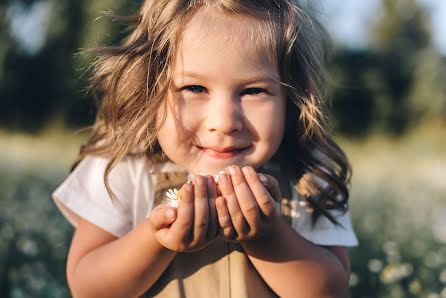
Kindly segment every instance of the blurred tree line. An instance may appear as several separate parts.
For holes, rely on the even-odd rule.
[[[0,126],[8,128],[36,132],[52,121],[62,122],[72,127],[77,127],[91,124],[94,119],[95,107],[92,95],[85,92],[88,81],[87,71],[95,56],[89,54],[78,54],[83,50],[102,45],[118,42],[125,33],[119,24],[114,24],[108,17],[100,17],[112,10],[124,15],[135,13],[141,1],[107,0],[96,1],[76,0],[7,0],[0,3],[0,36],[2,41],[0,45],[0,98],[4,107],[0,112]],[[40,44],[34,34],[43,34],[44,41]],[[37,25],[42,31],[36,30]]]
[[[93,55],[77,55],[81,50],[100,45],[117,43],[126,33],[121,24],[114,24],[108,17],[100,17],[102,12],[113,11],[121,15],[134,14],[142,1],[106,0],[87,1],[83,0],[3,0],[0,5],[0,35],[2,42],[0,46],[0,97],[4,108],[0,110],[0,126],[34,132],[38,131],[50,122],[60,121],[71,127],[84,126],[93,122],[95,109],[91,95],[85,92],[88,81],[88,67],[94,59]],[[334,111],[332,116],[335,130],[340,133],[352,135],[366,135],[372,131],[384,131],[400,134],[423,118],[442,120],[446,119],[445,57],[440,56],[433,47],[431,23],[424,7],[415,0],[380,0],[381,8],[370,27],[369,47],[360,51],[339,46],[334,57],[333,76],[335,87],[332,95]]]
[[[416,125],[420,120],[439,121],[443,122],[446,118],[446,90],[444,82],[446,81],[446,58],[439,55],[434,48],[432,40],[432,29],[428,14],[422,6],[415,0],[380,0],[381,8],[378,15],[374,16],[370,31],[369,48],[362,50],[339,49],[335,57],[334,78],[337,85],[334,94],[334,119],[338,130],[343,133],[365,135],[372,130],[383,131],[399,134]]]

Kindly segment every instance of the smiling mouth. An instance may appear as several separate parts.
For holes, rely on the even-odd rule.
[[[208,155],[214,158],[224,159],[228,159],[233,158],[240,154],[242,152],[248,149],[249,147],[240,148],[230,147],[225,148],[207,147],[203,147],[197,146],[198,149]]]

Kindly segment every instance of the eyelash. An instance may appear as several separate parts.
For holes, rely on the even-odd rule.
[[[250,88],[248,88],[244,89],[241,93],[241,95],[257,95],[261,93],[264,93],[269,94],[269,93],[266,89],[254,87]],[[186,86],[182,88],[185,90],[187,90],[194,93],[201,93],[207,91],[205,87],[198,85],[189,85],[191,86]]]
[[[202,86],[198,85],[191,85],[189,86],[185,86],[183,89],[187,90],[194,93],[202,93],[204,91],[206,91],[206,88]],[[201,91],[201,92],[196,90],[194,92],[194,89],[200,89]]]
[[[251,95],[257,95],[261,93],[269,93],[268,91],[262,88],[254,87],[252,88],[248,88],[243,90],[241,94],[244,95],[244,94]]]

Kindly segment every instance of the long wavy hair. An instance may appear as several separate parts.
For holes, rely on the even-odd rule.
[[[108,183],[108,175],[115,165],[127,155],[148,155],[154,162],[163,159],[162,150],[157,141],[157,117],[166,117],[165,99],[170,85],[175,54],[187,16],[193,11],[203,6],[226,14],[248,16],[257,20],[264,29],[258,43],[265,46],[276,62],[287,99],[286,125],[284,137],[275,157],[313,211],[313,223],[322,214],[337,224],[329,209],[347,210],[348,188],[351,172],[350,166],[344,153],[328,134],[325,116],[325,108],[327,101],[327,88],[330,84],[326,67],[331,47],[331,41],[325,29],[309,9],[292,0],[145,0],[138,15],[130,17],[114,17],[130,26],[132,31],[121,45],[97,49],[100,55],[94,65],[90,86],[99,99],[98,114],[88,143],[82,146],[80,154],[72,169],[87,155],[101,155],[109,158],[104,177],[104,182],[112,198],[115,198]]]

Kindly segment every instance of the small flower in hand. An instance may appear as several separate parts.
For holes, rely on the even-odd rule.
[[[178,190],[175,188],[173,189],[169,189],[167,193],[166,191],[167,201],[167,206],[178,208],[179,201],[180,201],[181,190],[182,189]]]

